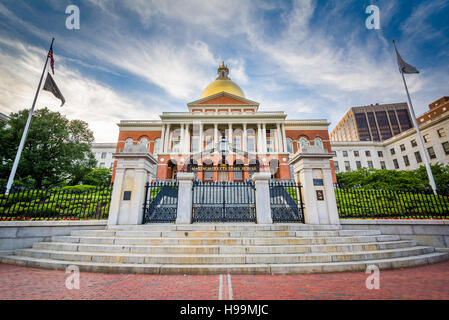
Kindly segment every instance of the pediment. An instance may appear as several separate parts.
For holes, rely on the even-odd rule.
[[[220,93],[194,101],[187,104],[188,106],[199,105],[245,105],[258,106],[259,103],[242,97],[225,92],[220,92]]]

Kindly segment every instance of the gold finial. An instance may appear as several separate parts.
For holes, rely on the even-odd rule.
[[[221,67],[219,68],[224,68],[222,69],[226,68],[224,64],[224,62],[223,60]]]

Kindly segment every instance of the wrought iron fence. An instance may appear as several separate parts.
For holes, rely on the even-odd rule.
[[[380,190],[357,188],[345,188],[335,185],[334,187],[339,214],[340,218],[443,218],[449,218],[449,199],[448,195],[435,195],[431,192],[415,191]]]
[[[97,187],[75,186],[75,187],[40,189],[12,188],[9,194],[5,194],[5,188],[1,188],[0,199],[0,219],[4,221],[17,220],[57,220],[68,219],[72,220],[89,219],[107,219],[110,205],[112,187],[109,186]]]
[[[270,202],[273,222],[291,222],[304,223],[304,207],[301,190],[301,185],[293,180],[271,180],[269,185],[270,195]]]
[[[143,207],[143,223],[168,223],[175,222],[177,217],[178,193],[179,190],[178,185],[178,181],[174,180],[157,180],[146,184],[145,187],[145,199]]]
[[[256,222],[255,199],[255,190],[254,183],[249,180],[242,182],[203,182],[196,180],[193,185],[192,204],[193,218],[193,222]]]

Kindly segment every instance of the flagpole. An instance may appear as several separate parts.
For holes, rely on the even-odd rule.
[[[47,66],[49,57],[47,53],[47,56],[43,71],[41,75],[39,83],[33,102],[32,107],[29,113],[28,117],[23,134],[22,135],[20,143],[15,159],[9,178],[7,183],[6,192],[8,195],[12,186],[18,165],[20,161],[21,155],[28,132],[31,122],[35,106],[39,93],[42,82]],[[52,48],[55,38],[52,38],[50,49]]]
[[[428,154],[425,149],[424,141],[419,128],[412,103],[408,89],[403,71],[400,69],[409,104],[409,108],[416,131],[419,141],[421,152],[423,154],[424,158],[425,165],[429,180],[430,185],[435,195],[437,194],[437,191],[436,186],[431,168],[430,161]]]

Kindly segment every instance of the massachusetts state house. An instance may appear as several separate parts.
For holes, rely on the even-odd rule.
[[[229,69],[223,63],[218,69],[218,78],[205,88],[199,100],[187,103],[188,112],[163,112],[159,120],[122,120],[119,124],[119,134],[116,152],[122,151],[126,144],[144,144],[157,161],[157,180],[176,179],[177,172],[194,172],[197,178],[203,181],[242,181],[251,177],[252,173],[262,171],[271,172],[273,179],[299,179],[293,176],[288,160],[304,146],[314,146],[331,151],[327,120],[287,120],[287,115],[281,111],[259,111],[259,103],[246,98],[242,89],[229,78]]]

